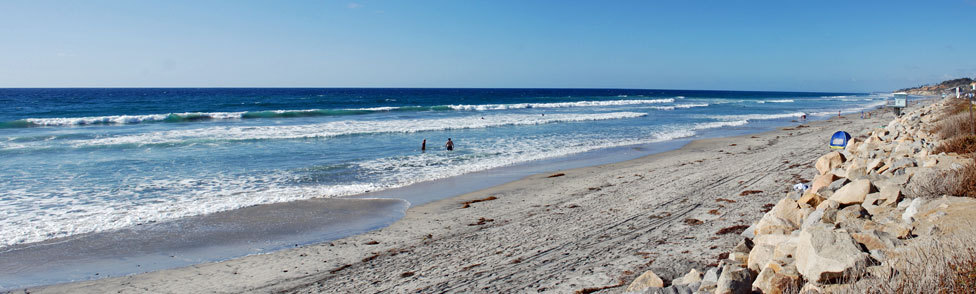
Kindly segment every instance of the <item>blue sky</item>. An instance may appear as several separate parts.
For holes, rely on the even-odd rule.
[[[976,74],[976,0],[936,1],[400,1],[0,1],[0,87],[520,87],[839,91],[882,91]]]

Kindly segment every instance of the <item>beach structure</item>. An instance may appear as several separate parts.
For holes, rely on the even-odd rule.
[[[900,115],[902,109],[906,107],[907,107],[908,94],[904,92],[897,92],[899,93],[894,93],[894,97],[893,98],[894,102],[892,107],[895,114],[896,115]]]

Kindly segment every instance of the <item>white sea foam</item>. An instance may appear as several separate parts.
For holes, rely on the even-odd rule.
[[[759,100],[755,102],[762,104],[765,103],[792,103],[795,101],[792,99],[774,99],[772,100]]]
[[[633,118],[647,115],[645,113],[627,112],[614,112],[610,113],[578,114],[552,114],[543,116],[526,114],[503,114],[487,116],[483,119],[479,116],[472,116],[432,119],[413,119],[369,121],[365,120],[347,120],[305,125],[243,127],[239,126],[211,126],[203,128],[173,130],[75,141],[74,146],[133,144],[139,145],[146,144],[184,143],[190,141],[231,141],[277,139],[321,138],[358,134],[391,133],[410,133],[441,130],[482,128],[504,126],[525,125]]]
[[[795,112],[791,113],[771,114],[757,114],[735,115],[728,115],[710,116],[710,118],[726,121],[751,120],[768,120],[775,119],[792,118],[799,117],[807,113],[803,112]]]
[[[648,106],[644,108],[647,108],[659,110],[666,110],[685,109],[697,107],[706,107],[710,105],[707,103],[695,103],[693,104],[680,104],[668,106]]]
[[[494,110],[522,109],[533,108],[556,108],[579,107],[619,106],[628,105],[670,103],[674,102],[674,98],[668,98],[664,99],[623,100],[593,101],[560,102],[550,103],[529,103],[507,104],[493,104],[471,105],[449,105],[450,109],[461,110],[473,110],[477,111]]]

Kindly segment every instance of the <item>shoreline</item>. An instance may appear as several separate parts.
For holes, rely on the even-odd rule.
[[[212,290],[234,292],[277,290],[301,290],[317,283],[347,277],[361,277],[354,272],[372,269],[368,264],[391,262],[395,265],[397,260],[406,260],[408,256],[421,255],[437,259],[437,252],[444,251],[431,248],[433,244],[452,243],[455,249],[465,246],[456,243],[458,238],[477,238],[483,234],[516,238],[504,244],[524,244],[529,247],[543,247],[539,240],[529,240],[510,235],[512,228],[524,227],[512,216],[521,215],[530,220],[555,210],[561,215],[553,220],[541,219],[532,221],[541,227],[560,228],[559,224],[586,224],[591,221],[576,219],[565,219],[565,215],[591,205],[608,208],[603,213],[596,211],[582,211],[590,215],[611,218],[629,205],[620,206],[615,203],[609,206],[592,203],[594,196],[613,197],[625,188],[617,184],[630,183],[637,179],[626,180],[630,172],[619,172],[625,170],[642,170],[644,165],[673,168],[680,172],[693,174],[712,173],[711,155],[700,159],[703,152],[715,152],[720,150],[724,155],[714,160],[722,163],[722,157],[771,152],[783,156],[785,151],[776,152],[764,146],[782,144],[780,136],[792,135],[792,126],[756,134],[695,140],[677,150],[658,153],[627,161],[560,171],[566,176],[548,178],[549,174],[539,174],[501,185],[478,191],[410,207],[404,217],[387,227],[329,242],[217,262],[114,278],[70,283],[34,288],[30,291],[62,291],[103,292],[115,289],[130,289],[137,284],[154,291],[172,292]],[[664,206],[668,211],[661,210],[660,218],[648,217],[639,221],[658,220],[663,224],[682,223],[681,217],[695,215],[709,227],[750,221],[744,212],[752,208],[758,208],[763,200],[779,199],[777,193],[764,191],[746,198],[751,200],[720,204],[724,208],[735,211],[742,211],[737,218],[734,212],[724,212],[720,218],[710,214],[698,216],[701,206],[715,207],[715,201],[699,201],[694,205],[686,207],[679,205],[687,200],[678,201],[675,191],[692,197],[687,191],[665,187],[657,194],[664,194],[669,200],[659,204],[651,199],[644,199],[644,204],[650,207]],[[618,274],[605,270],[582,277],[575,283],[570,279],[555,279],[566,283],[553,287],[544,287],[548,290],[569,291],[577,288],[606,285],[625,272],[639,269],[640,263],[650,259],[650,254],[639,254],[639,250],[623,262],[629,266],[617,267]],[[458,290],[462,288],[443,288],[437,283],[424,282],[429,275],[422,269],[410,270],[402,265],[388,269],[380,280],[397,285],[400,279],[411,279],[411,284],[426,285],[431,291]],[[487,256],[483,257],[511,268],[516,264],[528,263],[531,257],[516,257],[515,253],[501,254],[503,258]],[[716,254],[721,251],[720,247],[731,247],[731,237],[699,236],[688,240],[703,238],[710,244],[720,244],[704,250]],[[795,131],[800,136],[809,135],[815,127],[820,129],[846,123],[834,118],[829,120],[806,122],[810,127]],[[346,290],[357,289],[379,289],[367,281],[341,281],[350,283],[326,283]],[[466,271],[463,265],[456,265],[455,275],[472,274],[472,270],[489,263],[472,262]],[[477,203],[465,210],[459,210],[459,202],[483,199],[497,194],[499,199]],[[697,187],[714,190],[718,186],[726,186],[729,182],[708,184],[699,182],[689,183],[688,187]],[[753,187],[772,184],[762,177],[748,181],[744,186]],[[577,236],[556,234],[541,241],[564,240],[575,240]],[[569,204],[573,195],[586,196],[587,206],[575,203]],[[879,122],[890,115],[883,108],[872,111],[887,114],[883,116],[875,116],[870,120]],[[198,281],[177,285],[165,282],[192,278]],[[687,229],[692,229],[700,235],[710,235],[700,227],[689,224]],[[742,198],[731,194],[722,196],[733,201]],[[661,172],[649,171],[652,176],[667,177]],[[677,177],[670,182],[663,182],[656,188],[681,180]],[[608,177],[606,173],[620,173],[620,178]],[[477,212],[481,217],[468,217],[469,212]],[[767,144],[757,144],[756,139],[765,139]],[[622,221],[627,222],[637,220],[635,216]],[[661,263],[671,263],[675,261],[658,261],[654,267]],[[689,164],[705,166],[701,167],[683,167]],[[632,189],[626,189],[631,194],[640,194]],[[228,280],[223,285],[213,280]],[[552,207],[557,203],[567,203],[567,205]],[[585,267],[586,263],[577,262],[578,266]],[[758,218],[762,214],[756,213],[751,218]],[[572,241],[562,246],[573,246]],[[724,217],[730,213],[733,220]],[[619,228],[622,222],[610,228]],[[854,118],[854,122],[867,123]],[[506,234],[491,233],[497,230]],[[551,249],[540,251],[551,252],[556,249]],[[317,262],[305,262],[306,258]],[[610,201],[621,202],[621,198]],[[584,232],[595,232],[588,228]],[[678,161],[698,158],[685,162]],[[679,240],[678,244],[687,243]],[[542,195],[535,198],[531,195]],[[526,201],[532,204],[521,204]],[[494,288],[501,291],[506,289]]]

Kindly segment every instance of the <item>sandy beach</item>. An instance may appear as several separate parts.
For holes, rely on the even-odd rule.
[[[812,180],[811,164],[827,149],[827,140],[834,131],[845,130],[854,135],[893,119],[892,113],[876,110],[871,119],[860,119],[858,113],[823,121],[815,121],[754,135],[698,140],[676,150],[618,163],[536,175],[499,186],[410,208],[405,217],[386,228],[330,242],[225,261],[136,275],[26,289],[32,293],[217,293],[264,292],[331,293],[417,292],[421,293],[464,292],[502,293],[521,292],[568,293],[582,289],[608,287],[605,292],[618,292],[644,270],[652,269],[666,280],[715,262],[742,238],[736,233],[719,234],[722,229],[750,224],[762,217],[764,206],[780,199],[792,184]]]

